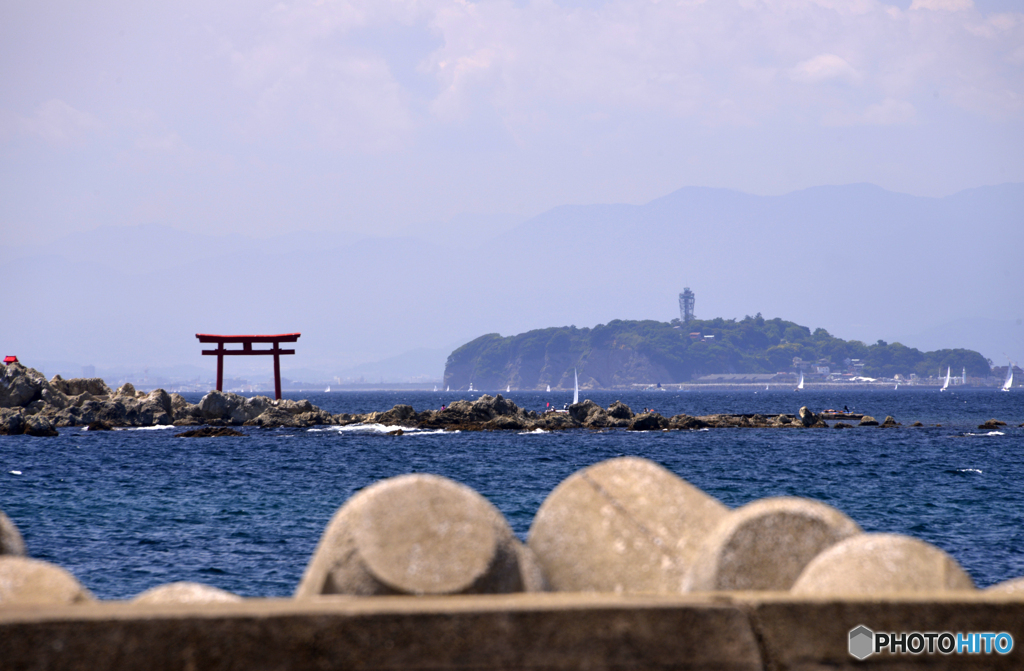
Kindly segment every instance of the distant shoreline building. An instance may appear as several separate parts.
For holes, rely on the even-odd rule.
[[[679,301],[680,317],[683,324],[687,324],[694,319],[694,314],[695,294],[691,291],[689,287],[685,287],[683,292],[679,294]]]

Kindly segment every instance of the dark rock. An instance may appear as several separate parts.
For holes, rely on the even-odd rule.
[[[1006,426],[1006,423],[1002,421],[993,418],[993,419],[986,420],[983,424],[979,425],[978,428],[984,430],[993,430],[998,428],[1002,426]]]
[[[204,437],[245,436],[245,434],[233,429],[226,427],[213,427],[208,426],[198,429],[190,430],[175,435],[175,437],[195,437],[200,438]]]
[[[886,416],[881,426],[885,428],[891,428],[895,427],[899,425],[892,416]]]
[[[87,430],[92,431],[109,431],[113,429],[112,425],[106,421],[98,420],[89,423],[86,427]]]
[[[588,399],[582,402],[569,405],[568,412],[573,419],[579,423],[584,424],[590,415],[603,410],[599,405]]]
[[[258,426],[264,428],[295,427],[308,426],[299,421],[296,416],[280,408],[271,407],[256,417],[245,422],[245,426]]]
[[[490,430],[523,430],[526,426],[526,422],[522,417],[516,416],[510,416],[502,415],[489,420],[483,424],[483,428]]]
[[[910,425],[913,427],[920,427],[924,426],[920,421],[916,421]]]
[[[25,418],[24,427],[24,434],[39,437],[54,437],[59,435],[50,420],[41,416],[36,415]]]
[[[376,415],[374,422],[386,425],[407,424],[415,418],[416,414],[413,408],[408,405],[395,405],[392,409]]]
[[[878,426],[879,424],[875,418],[869,415],[864,415],[860,421],[858,425],[861,426]]]
[[[24,407],[39,398],[44,385],[49,385],[40,373],[19,363],[12,363],[0,369],[0,408]]]
[[[669,428],[679,430],[696,430],[709,427],[709,425],[699,418],[683,414],[673,416],[669,420]]]
[[[539,428],[550,431],[570,429],[579,427],[579,425],[568,413],[548,412],[540,415],[536,420],[532,420],[524,428],[532,430]]]
[[[833,427],[833,428],[838,429],[843,429],[852,428],[854,427],[850,424],[842,422],[837,422]]]
[[[617,419],[632,420],[634,416],[634,414],[629,406],[617,400],[608,407],[608,415],[613,418]]]
[[[25,418],[21,410],[17,409],[0,408],[0,435],[20,435],[24,433]]]
[[[669,429],[669,420],[657,413],[653,412],[649,412],[634,416],[627,429],[631,431],[652,431]]]

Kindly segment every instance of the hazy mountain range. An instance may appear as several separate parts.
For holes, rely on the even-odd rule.
[[[1024,273],[1020,259],[1024,233],[1024,183],[983,187],[940,198],[916,197],[858,184],[813,188],[780,196],[756,196],[725,189],[684,188],[644,205],[564,205],[517,224],[507,217],[470,217],[424,226],[422,238],[380,238],[288,231],[271,240],[191,235],[166,226],[104,227],[41,246],[3,249],[5,291],[0,344],[27,364],[57,362],[128,368],[185,366],[188,370],[214,370],[213,358],[200,356],[194,333],[301,333],[296,356],[283,359],[283,371],[322,372],[322,380],[347,371],[394,380],[443,373],[445,352],[484,333],[514,334],[547,326],[591,326],[617,319],[670,319],[678,315],[677,294],[688,286],[696,293],[696,315],[705,318],[761,314],[822,328],[844,339],[899,341],[919,349],[972,348],[1000,364],[1005,356],[1024,361]],[[230,359],[228,374],[269,374],[268,361],[259,357]]]

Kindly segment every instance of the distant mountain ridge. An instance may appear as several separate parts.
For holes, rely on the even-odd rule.
[[[812,333],[809,328],[779,318],[766,320],[759,315],[741,320],[695,320],[686,325],[651,321],[616,321],[590,328],[567,327],[540,329],[508,337],[492,334],[484,335],[455,350],[448,358],[443,382],[453,389],[465,389],[471,384],[477,389],[489,390],[510,387],[521,390],[552,388],[571,389],[578,373],[581,388],[604,389],[640,384],[683,383],[702,375],[721,373],[746,373],[763,374],[829,367],[837,370],[854,367],[849,360],[861,362],[864,376],[892,378],[896,375],[934,376],[949,367],[976,377],[988,377],[991,368],[978,352],[962,349],[921,352],[898,343],[890,344],[880,341],[870,346],[858,341],[844,341],[819,328]]]
[[[976,188],[938,199],[893,193],[872,185],[822,186],[779,196],[758,196],[722,189],[687,187],[642,205],[564,205],[508,229],[509,220],[490,230],[484,218],[475,237],[464,235],[471,222],[425,227],[421,238],[375,238],[287,231],[274,240],[191,234],[158,225],[100,229],[51,245],[2,250],[5,278],[3,344],[23,361],[58,360],[105,367],[194,365],[211,371],[211,357],[201,357],[193,335],[198,332],[249,333],[303,332],[295,354],[281,365],[323,371],[326,376],[422,348],[436,350],[479,333],[521,333],[555,324],[606,324],[615,319],[664,321],[677,316],[676,295],[687,285],[697,293],[696,314],[737,316],[760,312],[822,327],[846,339],[872,340],[927,332],[935,326],[984,315],[1012,323],[1024,316],[1024,264],[1011,262],[1024,244],[1024,184]],[[990,358],[1024,360],[1024,341],[1002,338],[981,353]],[[264,362],[235,358],[227,375],[248,366],[264,371]]]

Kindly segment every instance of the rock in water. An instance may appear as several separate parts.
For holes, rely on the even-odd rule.
[[[864,415],[859,422],[858,426],[878,426],[879,424],[875,418],[869,415]]]
[[[913,538],[896,534],[871,533],[854,536],[834,545],[823,552],[807,565],[790,591],[797,594],[877,595],[904,592],[940,592],[954,590],[975,590],[974,583],[953,558],[939,548]]]
[[[416,474],[387,479],[358,492],[337,511],[324,533],[295,593],[296,598],[327,594],[440,594],[503,593],[542,590],[543,582],[530,552],[519,543],[501,513],[488,501],[468,487],[436,475]]]
[[[245,436],[245,434],[227,427],[215,427],[208,426],[198,429],[190,430],[177,434],[173,437],[194,437],[198,438],[209,437],[236,437]]]
[[[552,589],[562,591],[634,592],[680,593],[683,578],[695,560],[701,539],[728,513],[725,506],[654,462],[634,457],[623,457],[599,463],[572,475],[551,492],[538,511],[530,530],[528,544],[537,556]]]
[[[26,549],[20,533],[16,526],[1,510],[0,513],[0,555],[5,555],[26,556]]]
[[[94,600],[91,594],[66,570],[48,562],[18,556],[0,555],[0,606],[19,604],[70,604]]]
[[[737,590],[788,590],[807,565],[823,550],[862,531],[855,522],[834,508],[813,500],[791,497],[779,497],[758,500],[730,512],[704,540],[700,554],[685,582],[686,591]]]

